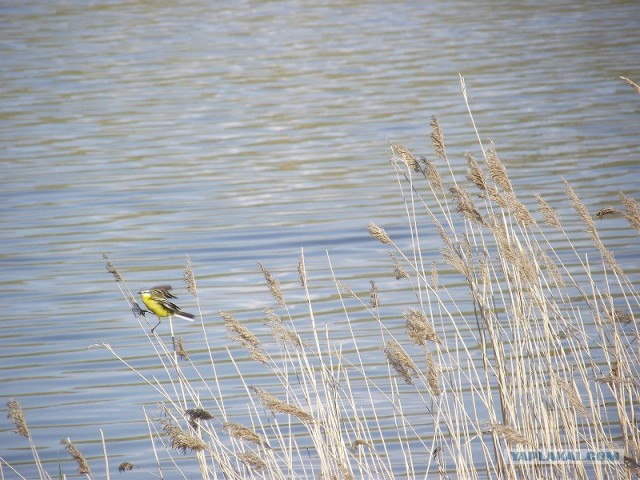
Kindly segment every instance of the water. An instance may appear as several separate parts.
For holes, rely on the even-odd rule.
[[[311,277],[320,291],[330,283],[326,250],[339,277],[363,294],[371,277],[392,290],[386,254],[365,230],[372,218],[396,238],[407,239],[401,201],[388,162],[388,141],[403,143],[416,153],[430,155],[428,121],[438,114],[451,156],[463,173],[462,151],[479,152],[460,91],[458,73],[463,73],[483,142],[494,141],[516,185],[527,187],[521,198],[528,202],[539,191],[553,204],[566,209],[561,177],[571,182],[591,210],[613,203],[619,189],[638,199],[640,99],[618,76],[640,80],[637,2],[588,3],[566,1],[540,6],[538,1],[490,6],[467,2],[359,2],[355,1],[189,2],[6,2],[2,4],[0,137],[1,141],[1,296],[5,309],[2,333],[2,399],[18,399],[24,407],[35,438],[53,472],[61,451],[58,440],[69,435],[89,457],[100,456],[99,427],[105,431],[113,456],[144,457],[146,427],[139,405],[156,403],[158,397],[102,349],[87,347],[106,341],[148,366],[154,358],[111,277],[105,272],[102,254],[109,253],[133,290],[159,283],[174,283],[186,310],[195,306],[180,283],[186,254],[197,274],[206,322],[219,326],[218,310],[228,310],[259,328],[262,307],[271,302],[256,263],[262,262],[293,290],[297,257],[303,247]],[[30,476],[30,454],[6,421],[0,430],[2,456]],[[603,224],[604,236],[632,271],[640,266],[630,235],[615,224]],[[440,243],[435,233],[424,240],[436,256]],[[178,326],[187,341],[198,336],[188,324]],[[220,329],[216,352],[229,343]]]

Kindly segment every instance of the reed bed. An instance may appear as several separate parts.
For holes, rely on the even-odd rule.
[[[565,183],[566,200],[576,214],[565,219],[539,194],[535,206],[523,203],[494,145],[485,146],[477,137],[479,155],[466,154],[467,176],[456,179],[438,119],[432,118],[431,153],[418,157],[402,144],[390,144],[390,164],[402,196],[409,231],[398,242],[373,220],[368,226],[369,235],[389,250],[389,272],[414,299],[397,315],[405,327],[392,329],[381,313],[381,304],[394,293],[381,291],[372,279],[368,292],[357,292],[336,278],[329,259],[329,269],[341,310],[341,339],[347,329],[348,345],[335,341],[334,320],[316,314],[303,252],[298,259],[296,293],[306,300],[291,306],[281,282],[263,265],[258,265],[274,303],[263,311],[270,336],[254,332],[229,312],[219,312],[234,347],[225,351],[237,371],[238,384],[247,399],[242,417],[229,404],[229,389],[215,368],[220,355],[211,348],[210,335],[221,335],[200,316],[201,342],[199,360],[194,362],[179,337],[167,342],[157,333],[149,333],[148,322],[119,270],[107,258],[107,267],[146,334],[166,378],[149,377],[109,345],[102,346],[157,392],[161,415],[146,415],[154,457],[147,466],[123,462],[117,468],[122,472],[140,469],[159,477],[192,476],[195,468],[203,479],[288,478],[352,479],[439,478],[597,478],[634,478],[640,474],[640,431],[638,427],[640,384],[640,348],[637,313],[640,306],[639,291],[600,236],[597,223],[622,216],[633,229],[640,231],[640,204],[621,192],[617,206],[589,212],[572,186]],[[621,458],[598,462],[515,461],[511,452],[564,450],[618,451]],[[9,403],[10,418],[18,433],[29,440],[40,478],[47,478],[18,404]],[[247,356],[270,375],[268,384],[259,386],[237,355]],[[78,463],[79,473],[91,479],[95,475],[74,445],[67,439],[63,443]],[[187,259],[184,283],[200,308],[200,299],[193,267]],[[580,250],[568,227],[578,221],[593,247]],[[439,233],[440,260],[428,263],[425,244],[433,241],[430,232]],[[375,335],[376,351],[362,345],[362,320],[352,321],[353,311],[367,318],[368,342]],[[115,466],[104,466],[106,477]]]

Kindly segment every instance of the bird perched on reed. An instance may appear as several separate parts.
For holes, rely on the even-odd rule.
[[[169,285],[161,285],[138,292],[147,308],[158,317],[158,323],[151,330],[152,333],[161,322],[162,318],[173,316],[179,317],[191,322],[194,321],[195,316],[189,313],[183,311],[168,299],[178,298],[171,293],[172,287]]]

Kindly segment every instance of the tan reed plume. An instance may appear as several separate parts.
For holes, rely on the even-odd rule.
[[[503,438],[507,443],[512,444],[532,445],[527,439],[527,438],[515,429],[511,427],[501,423],[493,423],[490,425],[491,431],[496,433]]]
[[[417,172],[421,170],[420,166],[417,160],[407,148],[400,144],[391,144],[392,149],[394,153],[398,155],[404,162],[408,167]]]
[[[263,351],[261,342],[253,333],[230,314],[221,310],[219,313],[225,322],[226,327],[231,339],[244,347],[249,353],[252,359],[266,364],[268,362],[268,358]]]
[[[86,459],[82,454],[73,444],[69,438],[65,438],[67,439],[62,439],[60,443],[65,446],[65,448],[71,456],[73,460],[75,460],[78,466],[77,472],[82,475],[92,476],[90,468],[88,463]]]
[[[196,452],[208,449],[208,447],[200,438],[193,434],[184,430],[170,420],[162,419],[160,422],[165,432],[171,443],[171,447],[176,450],[182,451],[184,454],[188,450]]]
[[[399,260],[395,254],[391,251],[388,252],[392,259],[394,271],[395,278],[398,280],[405,278],[408,279],[409,275],[405,269],[401,265]]]
[[[270,394],[260,387],[251,386],[250,388],[254,393],[254,394],[264,407],[273,412],[276,412],[294,416],[304,423],[313,423],[314,421],[313,417],[308,413],[297,406],[286,403],[278,399],[274,396]]]
[[[494,182],[499,186],[503,188],[503,190],[509,193],[513,193],[513,188],[504,165],[499,158],[494,144],[492,143],[486,152],[486,160],[490,174]]]
[[[279,307],[284,307],[286,304],[282,290],[279,281],[273,277],[269,271],[259,262],[258,265],[264,276],[272,296],[278,303]]]
[[[16,428],[14,432],[28,439],[30,438],[30,433],[23,410],[19,402],[15,400],[11,400],[7,403],[8,411],[7,418],[13,423]]]
[[[438,396],[442,394],[442,390],[440,386],[440,368],[436,363],[432,353],[429,349],[425,349],[426,355],[426,366],[427,370],[426,374],[427,382],[430,392],[434,396]]]
[[[487,192],[487,180],[485,175],[477,161],[473,155],[469,152],[465,152],[464,155],[467,161],[467,179],[475,185],[482,192]]]
[[[198,295],[196,281],[191,262],[189,257],[187,256],[185,264],[184,273],[184,279],[186,286],[187,290],[195,297]]]
[[[624,215],[631,227],[640,233],[640,204],[634,199],[625,195],[620,191],[619,196],[621,201],[625,208]]]
[[[443,185],[441,177],[434,163],[430,161],[426,159],[422,159],[424,167],[424,174],[426,179],[439,191],[443,191]]]
[[[240,452],[237,456],[247,467],[253,470],[260,471],[266,468],[267,464],[256,454],[252,452]]]
[[[266,307],[264,311],[267,317],[266,325],[268,325],[277,341],[284,344],[292,346],[297,349],[303,349],[306,345],[297,333],[287,328],[282,321],[281,317],[275,313],[272,309]]]
[[[379,296],[377,287],[374,281],[370,279],[370,283],[371,287],[369,292],[370,302],[370,306],[374,309],[378,309],[379,307]]]
[[[404,315],[403,313],[406,323],[407,333],[414,343],[425,346],[429,340],[430,341],[440,343],[439,339],[432,324],[427,318],[424,312],[413,308],[405,310]]]
[[[432,128],[431,139],[433,148],[436,154],[442,158],[446,160],[446,152],[444,138],[439,122],[436,116],[432,116],[430,124]]]
[[[385,355],[388,362],[407,384],[414,385],[412,376],[417,376],[417,371],[413,362],[410,357],[397,341],[393,340],[388,340],[381,348]]]
[[[271,448],[265,440],[259,434],[247,427],[238,423],[232,422],[223,422],[223,430],[231,437],[255,444],[263,446],[267,448]]]
[[[561,223],[559,219],[558,215],[555,209],[551,207],[541,195],[537,194],[536,193],[536,197],[538,206],[538,210],[542,215],[545,223],[550,226],[554,228],[561,228]]]
[[[384,244],[393,244],[390,238],[385,231],[385,230],[378,226],[372,221],[368,224],[368,231],[371,236],[375,239],[379,241]]]
[[[106,268],[107,272],[113,275],[116,282],[121,282],[124,280],[123,279],[114,263],[112,262],[106,254],[103,254],[103,258],[107,261],[106,264]]]
[[[450,185],[449,190],[457,204],[457,211],[469,220],[477,223],[481,225],[485,225],[485,220],[476,208],[472,198],[469,192],[463,188],[457,185]]]

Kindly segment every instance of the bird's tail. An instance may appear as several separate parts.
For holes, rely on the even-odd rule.
[[[181,318],[190,322],[193,322],[195,318],[196,317],[192,314],[185,312],[179,311],[181,312],[176,312],[173,314],[177,317]]]

